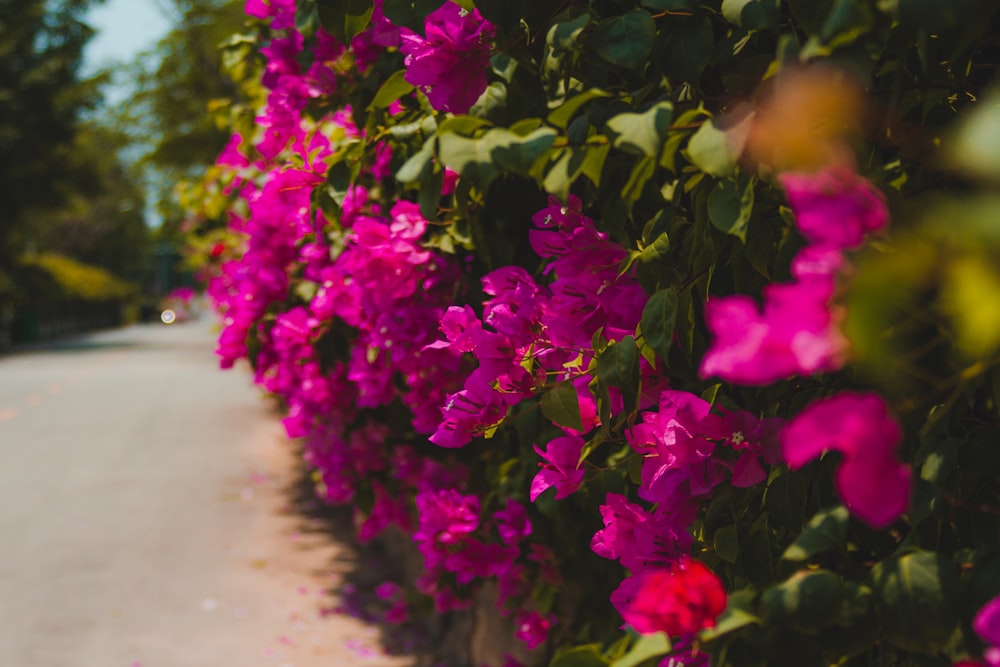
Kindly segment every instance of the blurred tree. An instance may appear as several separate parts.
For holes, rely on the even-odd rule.
[[[88,190],[71,193],[64,205],[57,210],[38,216],[32,226],[34,244],[38,250],[58,253],[105,269],[119,277],[137,284],[148,283],[150,267],[149,242],[150,231],[144,221],[145,196],[142,186],[121,157],[128,148],[128,135],[95,121],[87,121],[81,127],[75,139],[69,163],[75,170],[88,173]]]
[[[88,7],[102,0],[0,0],[0,200],[4,205],[3,219],[0,223],[0,276],[11,273],[16,261],[28,242],[27,223],[35,216],[65,203],[74,191],[86,190],[93,185],[92,174],[73,159],[74,143],[82,112],[95,107],[100,98],[98,88],[101,77],[81,81],[80,74],[83,47],[94,32],[80,19]]]
[[[235,0],[162,0],[161,4],[174,19],[174,28],[133,69],[137,92],[121,112],[120,123],[147,149],[141,161],[156,197],[162,225],[156,236],[168,240],[174,237],[183,215],[173,195],[176,184],[187,179],[196,179],[215,159],[228,139],[228,120],[217,122],[211,108],[226,108],[240,97],[239,89],[223,71],[220,44],[244,25],[243,1]]]

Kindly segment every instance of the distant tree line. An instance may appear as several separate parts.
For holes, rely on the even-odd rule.
[[[89,75],[83,70],[83,50],[95,32],[86,22],[86,12],[104,0],[0,0],[0,199],[5,203],[0,222],[0,347],[10,338],[15,314],[44,308],[58,313],[65,301],[119,301],[125,293],[149,301],[176,282],[180,259],[172,242],[181,224],[180,208],[171,203],[176,183],[202,165],[210,164],[227,138],[207,113],[212,100],[232,97],[232,83],[220,74],[218,43],[241,26],[240,3],[167,0],[162,6],[174,23],[170,32],[134,63],[120,65],[134,86],[131,99],[115,108],[103,107],[102,88],[112,81],[112,69]],[[83,268],[103,270],[105,278],[84,288],[74,283],[72,275],[98,275]],[[154,229],[147,224],[148,198],[155,198],[157,214],[164,224]],[[157,275],[156,255],[169,257],[168,278]],[[107,287],[106,293],[94,289],[97,284]],[[58,261],[37,261],[54,255]]]

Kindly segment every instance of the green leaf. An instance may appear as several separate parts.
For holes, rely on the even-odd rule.
[[[719,177],[731,175],[735,170],[747,140],[754,114],[745,106],[723,116],[718,116],[703,124],[694,134],[688,144],[687,155],[691,162],[707,174]]]
[[[669,79],[696,83],[704,69],[712,59],[715,43],[715,38],[711,20],[707,14],[699,12],[691,16],[673,16],[663,23],[654,47],[653,58],[663,72]]]
[[[657,165],[657,160],[649,156],[644,156],[637,161],[630,172],[629,178],[621,191],[622,199],[626,202],[629,212],[631,212],[632,205],[639,200],[643,193],[645,186],[655,173]]]
[[[870,586],[875,595],[885,639],[903,650],[934,654],[944,645],[957,625],[958,617],[956,611],[961,588],[955,564],[940,554],[924,551],[918,551],[885,560],[875,565],[869,575]]]
[[[549,167],[542,181],[542,185],[545,190],[563,200],[568,197],[570,188],[575,181],[586,170],[598,166],[606,155],[606,151],[599,150],[608,146],[592,148],[588,147],[558,149],[552,152],[558,156],[554,163]],[[592,157],[597,158],[596,162],[590,161],[591,153],[597,153]],[[593,176],[588,173],[588,177]]]
[[[594,32],[592,45],[598,56],[610,63],[627,69],[638,70],[644,66],[651,52],[656,32],[656,25],[649,13],[639,8],[623,15],[609,18],[600,22]]]
[[[437,136],[431,136],[425,142],[421,149],[407,160],[397,172],[395,176],[396,180],[402,183],[412,183],[420,180],[430,173],[432,166],[435,151]]]
[[[320,21],[325,29],[342,42],[349,44],[354,37],[362,32],[367,26],[371,18],[374,9],[372,0],[316,0]]]
[[[793,562],[800,562],[809,560],[815,555],[829,551],[843,549],[846,543],[849,517],[848,510],[841,505],[833,508],[822,510],[812,517],[803,531],[785,551],[782,555],[782,559]]]
[[[588,146],[581,149],[584,155],[580,169],[580,173],[588,178],[595,186],[599,186],[601,182],[601,178],[605,161],[609,154],[611,147],[608,143],[596,146]]]
[[[597,98],[607,98],[611,93],[594,88],[585,91],[570,98],[560,106],[549,113],[547,120],[550,124],[562,129],[566,129],[576,112],[585,104]]]
[[[832,624],[838,617],[844,597],[844,587],[842,577],[828,570],[802,570],[794,574],[786,581],[765,591],[761,598],[761,606],[765,619],[774,623],[802,630],[815,632]]]
[[[399,70],[388,77],[376,93],[376,95],[366,109],[368,111],[385,108],[403,96],[413,91],[415,87],[405,79],[406,70]]]
[[[699,0],[642,0],[641,5],[650,9],[661,11],[670,11],[697,10],[700,6]]]
[[[409,28],[422,35],[424,34],[424,21],[427,15],[439,8],[442,4],[441,0],[383,0],[383,11],[386,18],[395,25]]]
[[[746,242],[746,235],[754,204],[754,178],[719,181],[708,196],[707,207],[709,220],[719,230],[737,237],[742,241]]]
[[[639,263],[639,268],[651,272],[662,273],[667,266],[670,259],[670,240],[668,235],[665,231],[660,234],[641,250],[641,252],[636,252],[630,257],[629,264],[632,264],[632,258]],[[620,272],[624,274],[627,269]]]
[[[584,430],[577,391],[570,380],[565,380],[556,384],[541,396],[540,403],[541,412],[544,416],[557,425],[582,432]]]
[[[491,158],[499,168],[521,175],[527,175],[537,160],[547,152],[558,136],[558,132],[552,128],[542,126],[525,136],[521,136],[503,128],[496,128],[488,132],[482,139],[487,145]]]
[[[761,624],[761,619],[753,614],[750,609],[754,603],[755,594],[753,590],[743,589],[734,592],[728,596],[726,608],[718,618],[714,627],[702,631],[698,636],[702,642],[709,642],[751,624]]]
[[[597,644],[588,644],[558,650],[549,665],[549,667],[608,667],[609,663],[607,659],[602,654]]]
[[[724,561],[732,564],[736,562],[739,554],[739,539],[737,526],[733,525],[723,527],[716,531],[713,537],[713,547],[717,555]]]
[[[723,0],[721,9],[725,19],[730,23],[748,30],[777,29],[780,18],[780,0]]]
[[[638,394],[640,381],[639,366],[639,359],[640,355],[634,337],[628,335],[620,341],[610,343],[606,350],[597,358],[597,378],[606,385],[617,387],[622,391],[626,412],[630,412],[635,403]]]
[[[591,17],[588,13],[584,13],[574,19],[567,21],[556,23],[549,29],[546,38],[546,44],[554,49],[563,50],[571,50],[576,46],[576,42],[586,26],[590,23]]]
[[[437,220],[438,216],[438,207],[440,202],[444,176],[444,169],[433,169],[426,177],[421,179],[418,195],[418,202],[421,213],[426,220]]]
[[[659,158],[673,115],[673,105],[668,101],[662,101],[640,113],[621,113],[607,120],[607,127],[611,134],[614,147],[635,154]]]
[[[643,311],[640,323],[644,339],[647,345],[654,349],[661,359],[666,360],[673,342],[678,310],[678,300],[676,290],[671,287],[657,291],[651,296]]]
[[[819,33],[833,5],[834,0],[786,0],[787,5],[799,25],[809,34],[814,35]]]
[[[485,192],[491,182],[499,175],[499,171],[491,156],[489,145],[480,138],[469,138],[450,132],[443,132],[438,136],[439,156],[442,163],[460,174],[462,178],[467,180],[478,189]]]
[[[671,650],[670,637],[663,632],[658,632],[651,634],[640,635],[633,646],[625,655],[611,663],[611,667],[635,667],[652,658],[663,656]]]
[[[491,125],[490,121],[486,119],[470,115],[456,115],[448,118],[442,122],[438,129],[438,134],[449,133],[453,133],[470,136],[478,130]]]
[[[820,40],[831,46],[840,46],[854,42],[857,38],[871,30],[874,22],[874,17],[870,7],[865,3],[860,3],[853,0],[835,0],[834,5],[831,11],[823,25],[819,35]]]

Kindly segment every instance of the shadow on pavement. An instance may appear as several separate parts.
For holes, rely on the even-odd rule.
[[[316,497],[313,481],[304,466],[299,466],[297,478],[285,491],[290,506],[301,519],[302,533],[321,533],[328,535],[344,548],[344,556],[337,559],[336,570],[341,573],[340,584],[330,589],[331,607],[327,613],[352,616],[378,629],[381,648],[387,655],[412,657],[415,667],[465,667],[465,661],[455,662],[455,657],[444,639],[449,633],[449,626],[454,619],[452,614],[436,615],[427,599],[427,609],[410,607],[407,620],[400,622],[388,622],[386,616],[392,617],[393,602],[400,596],[385,600],[387,590],[397,587],[401,594],[405,589],[401,584],[412,576],[400,555],[391,553],[386,540],[377,538],[367,543],[360,543],[356,540],[352,506],[329,506]]]

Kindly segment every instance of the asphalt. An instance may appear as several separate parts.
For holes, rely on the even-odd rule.
[[[276,414],[253,386],[245,368],[221,372],[212,354],[214,330],[208,318],[176,325],[138,325],[0,356],[0,666],[23,667],[400,667],[413,664],[410,658],[384,654],[377,629],[345,614],[337,591],[345,573],[356,566],[349,548],[320,531],[309,530],[304,518],[290,508],[289,491],[297,472],[292,446],[285,439]]]

